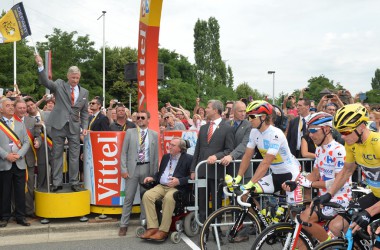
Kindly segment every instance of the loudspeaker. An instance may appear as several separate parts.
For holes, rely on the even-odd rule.
[[[137,63],[135,62],[131,63],[129,63],[125,65],[124,70],[125,81],[129,82],[132,81],[137,81]],[[159,81],[164,79],[164,64],[162,63],[158,63],[157,78],[158,82]]]

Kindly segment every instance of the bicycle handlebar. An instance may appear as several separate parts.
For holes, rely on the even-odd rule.
[[[238,204],[244,207],[251,207],[251,204],[243,201],[241,200],[242,196],[250,192],[248,190],[244,190],[241,195],[237,196],[237,198]]]

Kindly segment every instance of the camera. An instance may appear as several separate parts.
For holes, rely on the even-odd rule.
[[[329,98],[333,98],[335,96],[331,94],[329,94],[325,97]]]
[[[290,100],[295,97],[292,95],[291,94],[288,98],[288,100]]]
[[[304,91],[309,91],[309,88],[305,88]]]
[[[47,94],[46,97],[47,101],[48,100],[52,98],[52,94]]]

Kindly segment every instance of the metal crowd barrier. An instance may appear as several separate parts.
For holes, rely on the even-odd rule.
[[[190,211],[194,211],[195,215],[195,219],[198,225],[203,226],[203,222],[200,222],[199,215],[199,202],[203,202],[198,200],[199,194],[199,188],[206,188],[206,194],[208,193],[207,181],[208,177],[208,172],[206,171],[205,179],[199,179],[199,172],[202,167],[207,167],[207,160],[198,163],[195,170],[195,176],[194,180],[190,180],[189,183],[194,183],[194,191],[195,201],[194,206],[186,207]],[[262,160],[263,159],[252,159],[250,162],[250,166],[247,170],[241,182],[243,184],[249,181],[253,175],[257,167]],[[313,164],[314,160],[307,158],[303,158],[299,159],[296,159],[300,162],[302,171],[305,171],[307,167],[307,164]],[[236,160],[231,162],[231,164],[228,168],[232,168],[233,177],[237,176],[237,171],[240,164],[242,160]],[[215,172],[214,173],[217,177],[217,168],[222,166],[216,166],[220,163],[219,159],[214,165]],[[214,199],[214,204],[218,205],[217,204],[217,193],[213,194],[212,195],[212,199]],[[209,203],[209,197],[206,195],[206,207],[208,208]],[[223,177],[227,174],[227,167],[224,166]],[[215,181],[215,187],[216,193],[218,189],[218,181]],[[221,204],[229,205],[226,202],[225,196]],[[206,218],[209,216],[207,208],[206,210]],[[216,207],[213,211],[217,210],[220,207]]]

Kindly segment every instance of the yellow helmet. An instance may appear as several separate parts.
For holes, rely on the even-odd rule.
[[[356,129],[361,123],[369,121],[369,114],[367,110],[364,106],[359,103],[354,103],[356,104],[348,104],[337,110],[333,120],[333,125],[335,129],[339,132],[348,131],[352,131]]]
[[[247,105],[246,111],[247,115],[252,114],[264,114],[271,115],[273,111],[273,106],[269,103],[263,100],[256,100],[258,101],[253,101]]]

